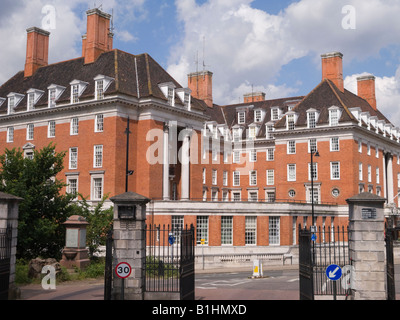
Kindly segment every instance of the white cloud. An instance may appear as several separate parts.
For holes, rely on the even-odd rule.
[[[400,127],[400,103],[399,105],[400,97],[400,67],[396,70],[396,75],[392,77],[376,77],[375,81],[376,91],[377,108],[391,121],[393,125]],[[369,73],[363,73],[361,74],[356,74],[349,76],[345,77],[345,88],[355,94],[357,94],[357,77],[365,75]]]
[[[187,83],[186,74],[196,70],[196,52],[199,53],[199,68],[202,69],[203,36],[206,41],[205,67],[214,73],[214,102],[223,104],[238,100],[238,97],[248,92],[243,91],[249,88],[247,84],[252,84],[266,89],[274,83],[282,68],[294,60],[307,56],[314,57],[315,69],[320,69],[320,54],[340,50],[344,55],[344,67],[356,59],[360,61],[379,54],[381,49],[398,42],[397,36],[400,32],[400,25],[397,21],[400,14],[400,0],[372,0],[303,0],[295,2],[275,16],[252,7],[253,0],[212,0],[204,1],[200,4],[194,0],[175,0],[179,20],[184,29],[184,37],[171,51],[168,70],[183,86]],[[341,10],[347,5],[354,6],[356,16],[355,30],[342,28],[342,20],[346,17]],[[283,89],[281,93],[296,93],[296,84],[290,84],[295,88],[289,88],[287,83],[276,87]],[[307,77],[307,73],[300,76]]]
[[[0,61],[2,62],[0,70],[0,85],[15,74],[24,69],[26,50],[26,29],[33,26],[40,27],[44,27],[42,24],[48,13],[41,10],[45,7],[49,5],[55,8],[55,29],[50,29],[49,54],[49,63],[53,63],[65,60],[76,58],[81,56],[81,37],[86,31],[86,10],[93,7],[93,1],[89,0],[72,0],[68,1],[56,0],[20,0],[12,1],[8,0],[4,1],[2,0],[0,4],[0,38],[8,45],[3,45],[0,51]],[[129,24],[132,25],[132,20],[138,19],[142,19],[148,14],[144,8],[144,4],[146,0],[125,0],[121,1],[111,0],[104,0],[102,6],[102,10],[106,12],[111,13],[114,7],[114,17],[118,18],[119,30],[122,30],[119,35],[123,41],[133,41],[137,39],[122,27]]]

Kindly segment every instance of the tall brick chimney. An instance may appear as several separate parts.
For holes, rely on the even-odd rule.
[[[30,77],[35,73],[38,68],[48,65],[49,43],[49,32],[36,27],[32,27],[27,29],[27,39],[26,58],[24,74],[25,77]]]
[[[344,92],[343,69],[343,55],[339,52],[332,52],[334,53],[329,53],[321,55],[322,61],[322,80],[328,79],[335,83],[336,86],[343,92]]]
[[[366,75],[357,78],[358,92],[358,96],[364,99],[376,110],[377,110],[377,105],[375,89],[375,76],[371,75]]]
[[[266,94],[263,92],[252,92],[254,93],[249,93],[244,95],[244,103],[250,103],[262,101],[265,101]]]
[[[86,37],[84,36],[82,37],[83,55],[85,59],[85,64],[92,63],[96,61],[99,56],[103,53],[107,51],[112,50],[113,40],[113,35],[110,31],[110,23],[111,15],[103,12],[96,8],[95,9],[91,9],[86,12],[87,16],[87,30]]]
[[[213,73],[209,71],[202,71],[200,72],[190,73],[188,76],[188,86],[192,91],[192,96],[200,100],[204,100],[208,107],[213,108],[213,100],[212,85],[212,81]]]

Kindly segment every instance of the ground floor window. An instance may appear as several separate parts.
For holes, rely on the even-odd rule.
[[[207,216],[199,216],[197,217],[196,230],[196,242],[197,244],[201,244],[202,242],[203,239],[205,244],[209,245],[208,244],[209,239],[208,234],[208,229],[209,217]]]
[[[231,216],[227,216],[229,217],[221,217],[221,244],[224,245],[232,245],[233,243],[233,217]]]
[[[272,245],[279,245],[280,243],[280,217],[269,217],[269,244]]]
[[[248,245],[256,245],[256,239],[257,221],[257,217],[251,216],[253,217],[246,217],[245,220],[245,244]]]

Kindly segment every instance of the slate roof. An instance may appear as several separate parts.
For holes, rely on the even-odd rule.
[[[325,124],[329,123],[329,113],[328,108],[335,106],[343,108],[344,112],[343,111],[339,122],[358,121],[354,117],[349,109],[358,107],[364,112],[369,112],[371,116],[377,116],[379,120],[383,120],[388,123],[391,122],[378,110],[373,109],[368,102],[362,98],[345,89],[344,92],[340,91],[334,83],[330,80],[325,79],[313,90],[296,106],[294,110],[299,116],[295,127],[307,126],[307,110],[313,108],[320,113],[317,125],[318,124]],[[284,117],[276,123],[275,128],[286,128],[286,118]]]
[[[48,101],[48,92],[47,88],[52,84],[60,85],[67,88],[56,103],[68,103],[70,100],[70,82],[74,80],[79,80],[89,83],[83,94],[80,98],[81,101],[88,99],[93,98],[95,93],[95,82],[93,79],[98,75],[102,75],[110,77],[114,79],[105,93],[105,96],[119,93],[128,95],[137,98],[139,93],[140,98],[147,97],[152,97],[167,100],[158,85],[167,82],[173,82],[178,89],[183,87],[178,83],[147,53],[136,55],[131,54],[115,49],[102,54],[94,63],[85,64],[83,57],[53,64],[39,68],[32,77],[24,78],[24,71],[19,72],[0,87],[0,97],[7,98],[7,95],[12,92],[24,94],[25,96],[15,109],[15,112],[26,111],[27,105],[27,91],[32,88],[44,91],[45,93],[36,104],[36,108],[47,107]],[[196,99],[192,97],[192,109],[203,111],[207,109],[203,101]],[[0,113],[3,114],[7,112],[7,101],[5,101],[0,108]],[[183,104],[176,95],[176,104]],[[137,65],[137,77],[136,74],[135,58]]]

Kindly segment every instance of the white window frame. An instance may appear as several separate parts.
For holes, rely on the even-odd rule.
[[[288,164],[287,167],[287,181],[290,182],[295,182],[297,180],[296,165],[297,164]]]
[[[296,141],[294,140],[289,140],[287,143],[287,154],[296,154]]]
[[[15,130],[14,127],[8,127],[7,130],[7,143],[11,143],[14,142],[14,134]]]
[[[245,219],[245,245],[248,246],[256,246],[257,244],[257,216],[246,216]]]
[[[359,165],[359,180],[362,181],[363,181],[363,163],[360,162]]]
[[[95,117],[95,132],[104,132],[104,114],[97,114]]]
[[[196,221],[196,241],[197,245],[201,245],[201,240],[204,239],[205,241],[204,245],[208,246],[209,242],[209,217],[207,216],[197,216]]]
[[[249,185],[252,186],[257,186],[257,171],[255,170],[253,170],[249,172]]]
[[[275,179],[274,170],[272,169],[270,169],[266,171],[266,183],[267,181],[266,185],[269,186],[273,186],[275,183]]]
[[[79,190],[79,177],[76,175],[67,176],[67,193],[73,193],[78,194]],[[76,181],[76,187],[75,185],[76,190],[74,193],[72,189],[71,191],[71,181]]]
[[[233,186],[240,186],[240,171],[234,171],[233,174]]]
[[[72,170],[76,170],[78,167],[78,148],[76,147],[71,147],[69,150],[69,169]]]
[[[212,172],[212,183],[213,185],[217,185],[217,179],[218,171],[215,169],[213,169]]]
[[[96,201],[101,201],[104,195],[104,174],[92,174],[91,177],[91,200]],[[101,188],[100,191],[100,196],[96,193],[98,192],[97,188]],[[101,184],[102,185],[96,185],[100,180]]]
[[[56,122],[53,120],[49,121],[48,124],[47,137],[50,138],[54,138],[56,134]]]
[[[331,173],[331,180],[340,180],[340,162],[336,161],[330,163]]]
[[[330,140],[330,151],[332,152],[336,152],[340,151],[340,138],[338,137],[332,137]]]
[[[318,180],[318,163],[313,162],[313,179],[314,181]],[[311,181],[311,163],[308,163],[308,180]]]
[[[26,140],[30,141],[33,140],[34,140],[34,124],[28,124],[27,127],[26,136]]]
[[[224,246],[232,246],[233,244],[233,216],[221,216],[221,245]]]
[[[269,245],[274,245],[279,246],[280,244],[280,225],[281,221],[280,217],[276,216],[270,216],[269,219]]]
[[[70,126],[70,135],[78,135],[79,133],[79,118],[77,117],[75,117],[71,119]]]
[[[93,167],[96,168],[102,168],[103,166],[103,160],[104,150],[103,145],[96,145],[94,146],[93,161]]]
[[[238,124],[245,124],[246,122],[246,115],[245,111],[241,111],[239,112],[238,113]]]
[[[223,174],[223,186],[228,186],[229,177],[229,173],[228,171],[224,171]]]
[[[266,155],[268,163],[269,162],[274,161],[275,159],[275,155],[274,157],[275,151],[275,149],[273,148],[268,148],[267,151],[267,155]]]

